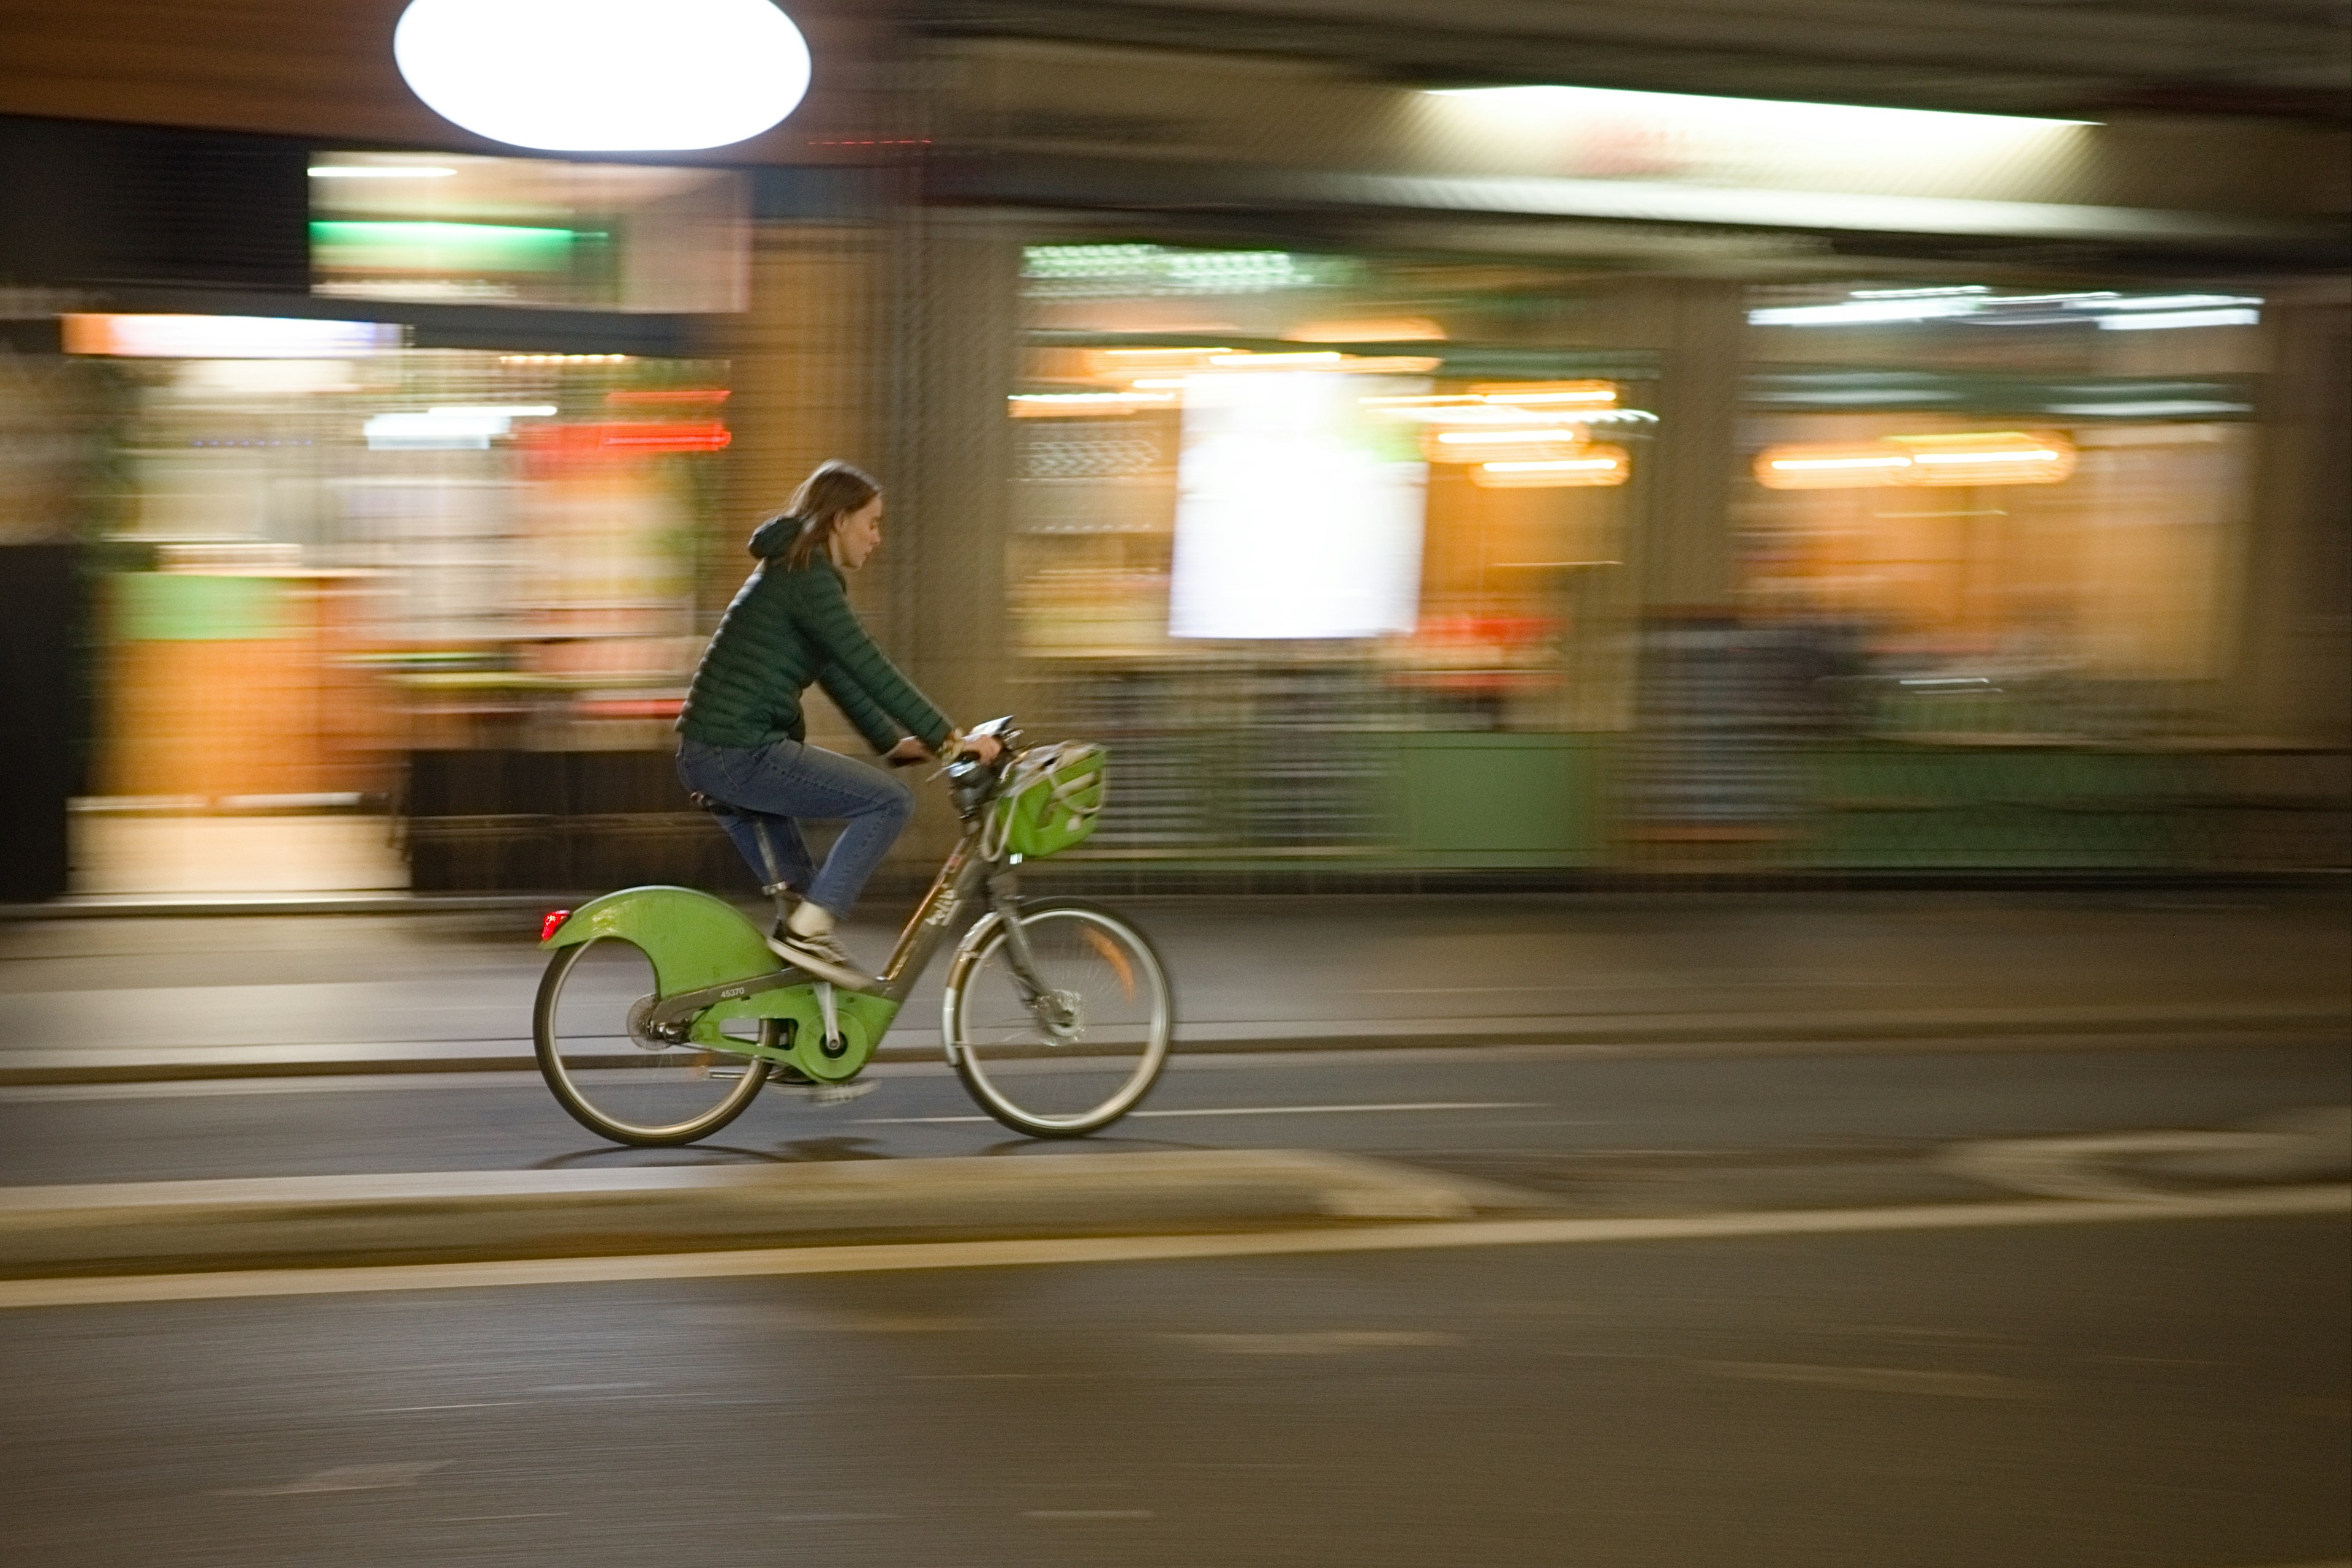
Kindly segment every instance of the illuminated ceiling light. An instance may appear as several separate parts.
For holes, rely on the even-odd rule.
[[[2094,125],[2094,121],[1545,85],[1432,90],[1426,95],[1526,123],[1580,118],[1670,120],[1704,123],[1727,131],[1843,138],[1859,135],[1926,142],[1967,141]]]
[[[1962,434],[1895,437],[1864,444],[1810,444],[1769,447],[1757,457],[1751,472],[1763,487],[1776,489],[1851,489],[1886,486],[1948,486],[2061,483],[2072,474],[2076,460],[2074,444],[2055,433],[1975,432]]]
[[[799,104],[810,83],[810,53],[797,27],[768,0],[412,0],[394,30],[394,54],[402,75],[419,98],[443,118],[493,141],[543,150],[624,152],[702,149],[737,143],[778,123]]]
[[[1415,422],[1451,425],[1526,426],[1552,424],[1562,416],[1559,410],[1534,410],[1507,405],[1415,405],[1410,404],[1379,407],[1379,412],[1389,416]],[[1385,400],[1366,400],[1377,404]]]
[[[1491,404],[1580,404],[1605,405],[1616,403],[1619,390],[1612,384],[1601,381],[1554,381],[1547,382],[1490,383],[1475,385],[1472,390],[1481,402]]]
[[[73,354],[191,359],[328,359],[362,356],[400,347],[403,331],[394,324],[335,320],[209,315],[142,314],[67,314],[61,318],[64,352]]]
[[[1912,459],[1902,456],[1872,456],[1846,458],[1782,458],[1770,460],[1766,466],[1775,472],[1795,472],[1858,469],[1898,468],[1907,467]]]
[[[2053,432],[2000,431],[1890,437],[1886,444],[1909,455],[1913,466],[1899,475],[1899,482],[1929,487],[2061,483],[2073,474],[2077,456],[2073,442]]]
[[[456,418],[484,417],[505,419],[555,416],[560,411],[556,405],[481,405],[437,406],[427,411],[432,416]]]
[[[1448,335],[1439,324],[1424,317],[1333,321],[1310,322],[1283,332],[1285,341],[1307,342],[1369,343],[1444,341]]]
[[[458,171],[449,167],[404,164],[337,164],[310,166],[307,172],[310,178],[375,179],[425,179],[453,177]]]
[[[1977,314],[1989,300],[1984,295],[1938,296],[1918,298],[1862,299],[1821,305],[1762,308],[1747,313],[1750,326],[1811,326],[1925,321]]]
[[[1339,364],[1349,356],[1335,351],[1298,353],[1255,353],[1245,351],[1213,356],[1208,363],[1216,367],[1261,369],[1300,368]]]
[[[2015,462],[2047,462],[2058,459],[2062,454],[2053,449],[2039,447],[2031,449],[1969,452],[1965,451],[1927,452],[1916,454],[1911,460],[1922,466]]]
[[[1631,472],[1628,456],[1621,447],[1593,447],[1578,457],[1486,461],[1478,464],[1469,471],[1474,483],[1484,488],[1549,488],[1616,486],[1624,483]]]
[[[1530,429],[1512,428],[1432,432],[1423,434],[1421,446],[1425,458],[1432,462],[1457,464],[1532,461],[1542,462],[1583,454],[1586,438],[1581,429],[1553,426]]]
[[[1572,428],[1560,427],[1530,430],[1514,429],[1478,431],[1450,431],[1440,433],[1434,437],[1438,442],[1450,445],[1488,445],[1550,441],[1580,441],[1582,437],[1580,432]]]
[[[1856,299],[1914,299],[1988,294],[1990,290],[1987,286],[1970,285],[1967,286],[1943,286],[1885,289],[1856,289],[1851,291],[1851,297]]]
[[[2208,418],[2252,414],[2252,405],[2241,402],[2186,399],[2147,399],[2075,404],[2053,404],[2048,406],[2048,413],[2074,416],[2133,419]]]
[[[1118,416],[1134,414],[1143,405],[1165,405],[1178,401],[1173,392],[1131,392],[1117,393],[1022,394],[1008,396],[1009,412],[1015,417],[1045,417],[1087,416]]]
[[[362,429],[371,450],[428,449],[487,449],[491,438],[507,435],[509,422],[503,415],[476,410],[436,410],[425,413],[401,413],[378,416],[366,421]]]
[[[1356,259],[1276,251],[1198,250],[1146,244],[1041,245],[1024,248],[1022,271],[1025,290],[1034,296],[1062,298],[1234,295],[1328,287],[1352,280],[1362,269]]]
[[[2079,303],[2068,303],[2066,309],[2113,311],[2182,310],[2236,306],[2259,306],[2264,302],[2261,297],[2208,294],[2189,294],[2128,297],[2109,294],[2087,298]]]
[[[2111,331],[2173,329],[2256,325],[2261,319],[2259,310],[2250,308],[2226,309],[2152,312],[2145,314],[2121,314],[2103,316],[2096,321],[2100,329]]]

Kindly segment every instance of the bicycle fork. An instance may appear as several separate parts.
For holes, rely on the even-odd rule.
[[[1061,993],[1046,984],[1039,973],[1025,925],[1020,918],[1017,884],[1010,872],[992,878],[987,888],[990,904],[1004,929],[1006,952],[1016,987],[1025,1005],[1045,1033],[1058,1039],[1066,1037],[1074,1022]]]

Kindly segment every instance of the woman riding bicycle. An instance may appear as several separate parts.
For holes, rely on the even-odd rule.
[[[801,695],[812,682],[820,685],[862,736],[895,766],[963,751],[992,763],[1002,747],[992,735],[965,737],[898,670],[865,632],[848,601],[844,574],[860,569],[882,540],[883,500],[878,483],[853,465],[835,459],[822,463],[797,489],[784,510],[759,525],[749,544],[759,563],[726,610],[697,668],[679,719],[678,773],[687,788],[719,804],[726,829],[779,906],[780,918],[768,944],[784,961],[836,984],[860,989],[875,984],[841,945],[835,930],[912,815],[915,798],[905,784],[867,765],[806,743]],[[814,866],[800,818],[846,819],[846,826],[819,868]]]

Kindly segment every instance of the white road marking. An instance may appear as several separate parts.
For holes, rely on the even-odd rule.
[[[2031,1399],[2041,1397],[2041,1391],[2028,1382],[1990,1373],[1907,1368],[1783,1363],[1708,1362],[1702,1363],[1705,1369],[1718,1375],[1747,1380],[1795,1384],[1857,1391],[1977,1398]]]
[[[1462,1336],[1452,1332],[1359,1330],[1334,1330],[1294,1332],[1202,1332],[1176,1333],[1161,1336],[1173,1341],[1234,1354],[1270,1355],[1319,1355],[1347,1353],[1363,1350],[1447,1346],[1460,1343]]]
[[[214,1495],[242,1497],[268,1497],[394,1489],[413,1486],[425,1474],[447,1467],[451,1460],[363,1464],[332,1468],[289,1482],[265,1487],[225,1489]]]
[[[2352,1185],[2325,1184],[2182,1195],[2157,1201],[2041,1200],[1818,1210],[1754,1211],[1623,1218],[1535,1218],[1408,1223],[1287,1231],[824,1246],[590,1258],[0,1280],[0,1310],[696,1279],[819,1275],[1539,1245],[1580,1245],[2019,1227],[2054,1225],[2352,1215]]]
[[[1048,1521],[1123,1521],[1150,1520],[1155,1517],[1153,1510],[1033,1510],[1024,1511],[1024,1518]]]
[[[1353,1103],[1321,1105],[1168,1109],[1130,1111],[1129,1119],[1209,1117],[1371,1112],[1451,1111],[1515,1109],[1548,1109],[1546,1102],[1498,1102],[1456,1101],[1445,1102]],[[982,1115],[953,1115],[950,1116],[860,1119],[857,1125],[909,1125],[984,1123],[995,1119]]]

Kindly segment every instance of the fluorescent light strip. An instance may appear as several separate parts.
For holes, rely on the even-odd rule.
[[[1829,458],[1795,458],[1772,460],[1769,465],[1772,469],[1790,471],[1868,469],[1907,467],[1913,459],[1901,456],[1885,456]]]
[[[1583,471],[1616,468],[1619,459],[1612,458],[1591,458],[1492,461],[1480,465],[1486,471],[1496,473]]]
[[[1260,354],[1244,352],[1213,356],[1209,363],[1214,366],[1227,368],[1279,368],[1337,364],[1348,356],[1335,352],[1267,353]]]
[[[2046,449],[1969,452],[1925,452],[1913,454],[1909,460],[1921,465],[1951,465],[1995,462],[2053,461],[2059,459],[2060,453]]]
[[[1064,405],[1078,405],[1171,401],[1171,395],[1164,393],[1105,393],[1045,394],[1011,395],[1009,402]]]
[[[1547,441],[1580,441],[1582,434],[1573,428],[1554,427],[1530,430],[1517,429],[1441,433],[1436,437],[1439,442],[1451,445],[1497,444],[1518,444]]]
[[[1489,404],[1504,405],[1517,404],[1522,405],[1586,403],[1613,404],[1618,395],[1613,389],[1586,389],[1584,390],[1482,395],[1480,401]]]
[[[1425,96],[1481,107],[1510,109],[1531,118],[1588,109],[1617,116],[1632,114],[1712,121],[1744,126],[1813,126],[1827,122],[1854,127],[1877,126],[1982,133],[2090,126],[2097,121],[1886,108],[1831,103],[1602,89],[1551,84],[1425,90]]]
[[[2159,312],[2139,315],[2114,315],[2098,318],[2097,325],[2103,330],[2112,331],[2216,327],[2256,325],[2260,321],[2260,312],[2253,309],[2222,309],[2215,310]]]
[[[1982,296],[1937,297],[1910,299],[1862,299],[1820,305],[1758,309],[1748,312],[1748,324],[1759,326],[1803,326],[1911,321],[1966,316],[1977,313],[1987,301]]]
[[[422,179],[453,177],[458,171],[449,167],[412,165],[313,165],[306,171],[310,178],[375,179]]]
[[[2066,309],[2124,311],[2178,310],[2234,306],[2259,306],[2264,302],[2261,297],[2202,294],[2128,297],[2110,295],[2084,297],[2084,302],[2066,304]]]

